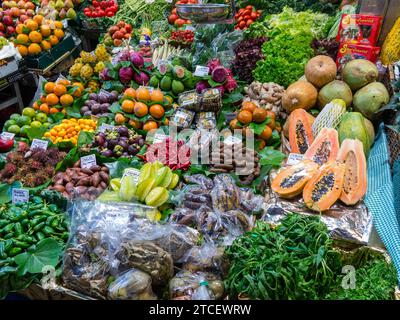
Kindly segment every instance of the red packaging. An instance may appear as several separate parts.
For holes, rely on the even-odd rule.
[[[355,59],[365,59],[375,63],[379,55],[380,51],[380,47],[367,46],[349,43],[341,43],[339,49],[336,62],[339,71],[348,62]]]
[[[339,31],[336,40],[339,42],[348,42],[354,44],[369,45],[374,46],[378,39],[381,26],[382,22],[382,16],[371,15],[355,14],[343,14],[339,27]]]

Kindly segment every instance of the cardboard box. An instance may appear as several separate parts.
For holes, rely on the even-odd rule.
[[[380,47],[367,46],[349,43],[340,43],[339,49],[336,62],[339,70],[341,70],[344,65],[348,62],[355,59],[365,59],[375,63],[379,55],[380,51]]]

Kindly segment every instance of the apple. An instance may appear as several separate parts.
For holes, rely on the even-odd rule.
[[[3,23],[7,26],[11,26],[13,24],[13,20],[11,16],[9,15],[5,15],[3,18]]]
[[[0,35],[1,37],[5,37],[5,34],[4,33],[0,31]]]
[[[14,17],[18,17],[20,15],[20,11],[17,7],[13,7],[9,10],[11,11],[11,15]]]
[[[5,28],[6,27],[2,24],[4,23],[0,23],[0,32],[4,32]]]
[[[29,17],[33,17],[35,14],[34,10],[30,9],[28,9],[27,8],[26,13]]]
[[[4,12],[2,11],[0,11],[0,20],[3,18],[4,14]]]
[[[10,8],[9,3],[9,1],[4,1],[2,4],[2,8],[5,9]]]
[[[19,18],[20,22],[23,23],[28,19],[30,18],[25,14],[22,14]]]
[[[12,26],[7,26],[6,30],[7,34],[11,35],[12,34],[15,32],[15,28]]]
[[[14,1],[10,1],[9,5],[10,3],[10,7],[17,7],[17,3]]]
[[[18,0],[17,6],[18,4],[18,8],[24,8],[26,3],[24,2],[26,1],[21,0],[19,2]]]
[[[11,15],[11,10],[10,9],[6,9],[5,11],[4,9],[4,15]]]

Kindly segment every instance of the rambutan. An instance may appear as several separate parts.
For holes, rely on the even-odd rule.
[[[50,177],[52,177],[54,173],[54,168],[51,166],[47,165],[44,169],[44,173]]]
[[[39,170],[43,168],[43,164],[41,162],[34,160],[32,161],[31,161],[30,165],[31,169],[35,170]]]
[[[41,176],[36,176],[34,179],[34,186],[38,186],[43,184],[45,182],[45,178]]]
[[[21,141],[19,142],[18,143],[17,151],[23,153],[27,152],[29,149],[29,147],[27,143]]]
[[[15,164],[11,163],[6,163],[6,164],[2,171],[1,170],[1,175],[4,179],[12,177],[17,171],[17,166]]]
[[[30,157],[34,160],[39,161],[45,164],[46,162],[47,164],[48,158],[45,150],[38,148],[34,148],[36,149],[31,149],[32,154],[31,155]]]
[[[23,161],[24,159],[24,157],[22,153],[16,152],[10,152],[9,154],[8,152],[6,159],[8,163],[18,164],[18,163]]]

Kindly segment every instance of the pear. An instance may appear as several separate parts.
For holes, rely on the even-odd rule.
[[[52,0],[53,1],[49,1],[48,6],[49,7],[55,8],[55,2]]]
[[[72,1],[73,0],[65,0],[64,4],[64,8],[69,9],[74,7],[74,5]]]
[[[59,12],[59,18],[62,20],[66,18],[66,11],[63,7]]]
[[[64,6],[64,2],[61,0],[57,0],[55,4],[55,8],[58,10],[61,10]]]
[[[77,15],[74,9],[72,8],[68,9],[68,10],[66,14],[67,19],[74,20],[77,18]]]

